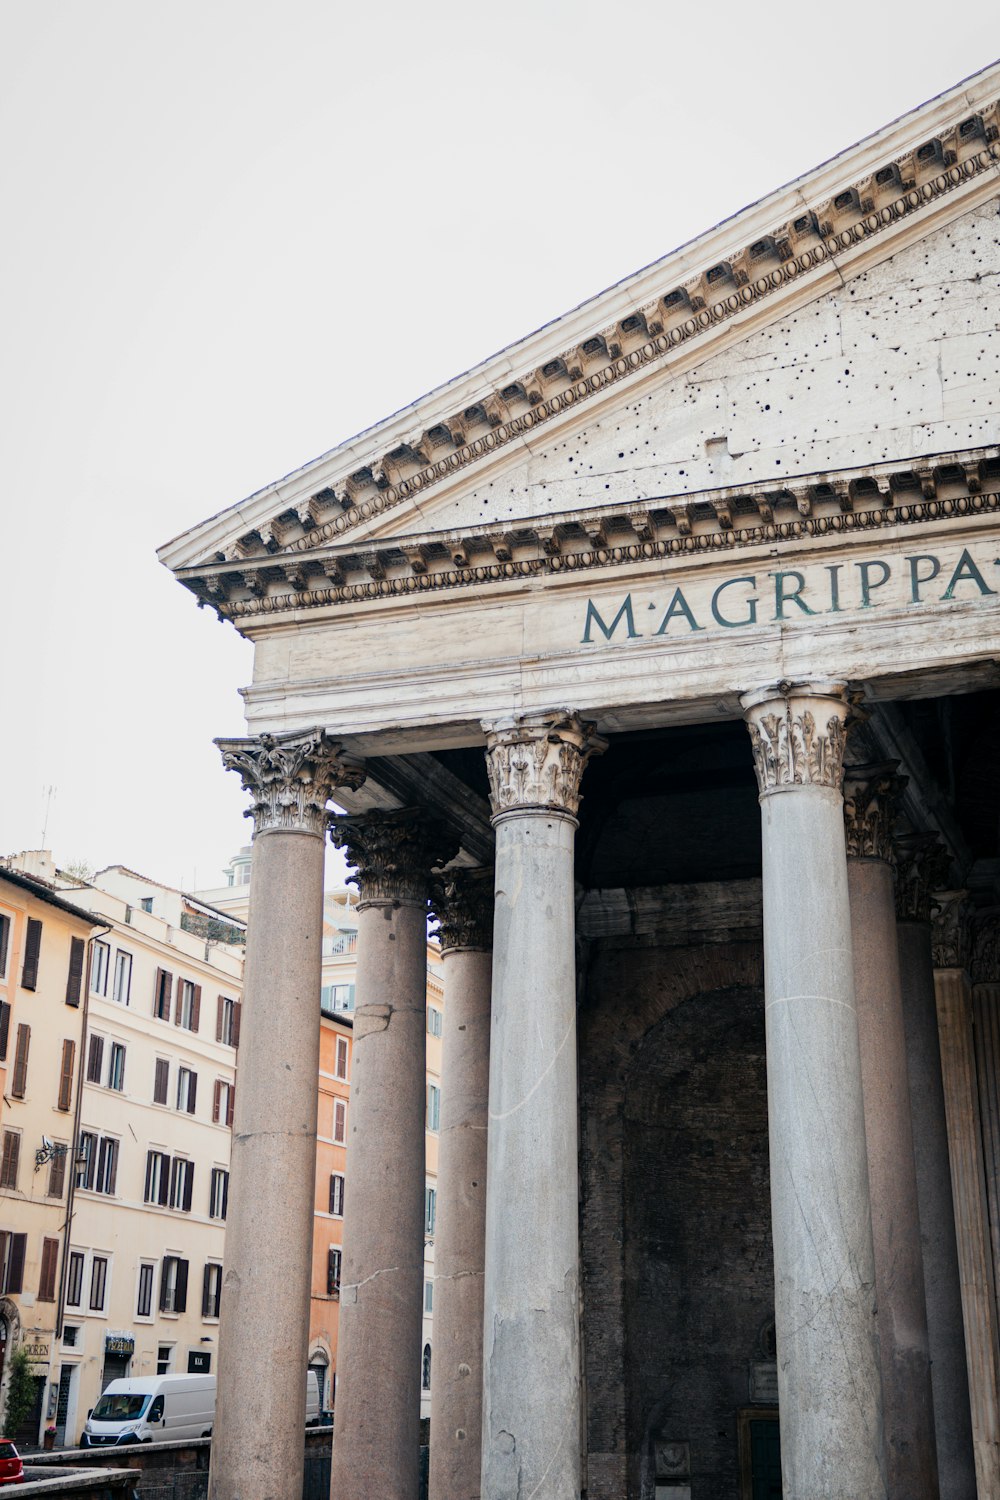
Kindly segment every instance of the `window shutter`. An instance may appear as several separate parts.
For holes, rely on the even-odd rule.
[[[179,1027],[182,1023],[184,994],[184,987],[186,982],[178,976],[176,994],[176,999],[174,1019],[174,1024]]]
[[[23,1279],[26,1251],[26,1234],[15,1234],[11,1234],[7,1276],[4,1290],[9,1294],[18,1295],[23,1291]]]
[[[175,1311],[179,1313],[186,1311],[186,1303],[188,1280],[188,1261],[178,1259],[177,1264],[177,1275],[176,1286]]]
[[[187,1112],[193,1116],[196,1111],[197,1083],[197,1075],[191,1071],[188,1093],[188,1103]]]
[[[144,1189],[144,1201],[149,1202],[150,1198],[154,1158],[154,1153],[151,1151],[147,1151],[147,1156]]]
[[[221,1216],[224,1221],[227,1217],[228,1205],[229,1179],[229,1172],[227,1171],[224,1176],[222,1199],[222,1207]]]
[[[55,1300],[55,1289],[59,1244],[58,1240],[45,1237],[42,1243],[42,1255],[38,1298],[42,1301],[51,1302]]]
[[[75,1041],[71,1039],[65,1039],[63,1043],[61,1071],[57,1106],[59,1110],[69,1112],[72,1102],[72,1092],[75,1052]]]
[[[232,1127],[234,1117],[235,1097],[235,1081],[229,1085],[228,1102],[225,1122],[228,1127]]]
[[[184,1211],[190,1211],[192,1206],[193,1188],[194,1162],[190,1161],[184,1162],[184,1180],[182,1206]]]
[[[172,976],[170,972],[163,969],[157,969],[156,973],[154,993],[154,1016],[169,1022],[171,1012]]]
[[[83,939],[78,937],[71,937],[70,958],[65,1003],[74,1007],[79,1006],[80,1002],[85,954],[85,943]]]
[[[25,1098],[29,1050],[30,1044],[30,1026],[22,1023],[18,1025],[17,1032],[16,1049],[11,1092],[15,1098],[21,1099]]]
[[[108,1151],[108,1164],[104,1186],[104,1191],[109,1194],[114,1194],[116,1190],[119,1143],[108,1139],[107,1143]]]
[[[199,1029],[200,1017],[200,1009],[202,990],[202,986],[194,985],[191,1011],[191,1018],[190,1031],[197,1033]]]
[[[235,1002],[233,1008],[233,1021],[231,1039],[230,1037],[231,1044],[235,1049],[239,1044],[242,1002]]]
[[[211,1266],[207,1263],[205,1264],[203,1276],[202,1318],[208,1318],[211,1314],[211,1284],[210,1280]]]
[[[215,1040],[220,1043],[223,1039],[223,1029],[225,1006],[225,998],[220,994],[217,998],[217,1014],[216,1033]]]
[[[8,917],[0,916],[0,976],[6,973],[10,929],[11,925]]]
[[[36,919],[28,918],[25,953],[22,971],[21,984],[24,989],[35,991],[37,983],[40,947],[42,932],[42,922]]]
[[[170,1158],[160,1152],[161,1166],[158,1199],[158,1206],[168,1206],[171,1169]]]
[[[11,1008],[9,1002],[0,1002],[0,1060],[5,1060],[7,1056]]]
[[[221,1080],[216,1080],[214,1084],[212,1118],[213,1122],[219,1122],[221,1113],[221,1096],[222,1084]]]
[[[101,1081],[104,1044],[103,1038],[97,1035],[92,1035],[89,1042],[87,1072],[87,1081],[99,1084]]]
[[[331,1296],[336,1294],[339,1290],[340,1272],[340,1250],[331,1247],[328,1252],[327,1294]]]
[[[331,1173],[329,1184],[329,1213],[332,1215],[336,1213],[335,1203],[336,1201],[336,1175]]]
[[[19,1159],[20,1137],[16,1132],[7,1130],[3,1135],[2,1159],[0,1157],[0,1187],[11,1188],[16,1188],[17,1180]]]
[[[166,1310],[168,1297],[168,1273],[171,1257],[164,1257],[161,1268],[161,1274],[159,1300],[159,1309],[161,1312]]]
[[[154,1103],[167,1104],[169,1081],[169,1063],[167,1059],[159,1059],[155,1061],[154,1084],[154,1092],[153,1097]]]
[[[66,1162],[67,1158],[66,1154],[61,1154],[51,1158],[47,1196],[57,1199],[62,1199],[65,1189]]]

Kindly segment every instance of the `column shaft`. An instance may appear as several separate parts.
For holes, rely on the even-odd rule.
[[[870,1202],[853,970],[841,780],[846,698],[840,685],[794,688],[786,684],[745,698],[761,792],[769,1128],[780,1420],[784,1493],[793,1500],[879,1500],[886,1492]]]
[[[897,928],[910,1092],[911,1119],[922,1249],[940,1493],[943,1500],[975,1500],[976,1484],[954,1210],[931,950],[931,924],[926,920],[901,920]]]
[[[481,1472],[483,1309],[487,1159],[487,1130],[492,952],[488,950],[446,950],[443,957],[444,987],[441,1123],[439,1152],[433,1319],[434,1339],[431,1403],[430,1500],[479,1500]]]

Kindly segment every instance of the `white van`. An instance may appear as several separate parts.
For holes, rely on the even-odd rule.
[[[211,1436],[215,1416],[216,1378],[214,1374],[201,1375],[173,1375],[122,1378],[110,1383],[91,1412],[81,1436],[81,1447],[101,1447],[140,1443],[179,1441]],[[308,1371],[306,1377],[306,1426],[317,1425],[320,1419],[318,1380],[315,1371]]]

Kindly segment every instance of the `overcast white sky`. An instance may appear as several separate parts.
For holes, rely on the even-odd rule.
[[[49,800],[47,841],[59,861],[121,862],[174,884],[210,886],[248,832],[238,780],[222,772],[212,736],[243,732],[239,687],[250,679],[250,647],[191,598],[155,560],[156,545],[299,465],[992,61],[1000,36],[994,4],[976,0],[953,11],[909,0],[814,6],[515,0],[502,5],[281,0],[0,0],[0,299],[3,525],[0,547],[0,852],[39,845]]]

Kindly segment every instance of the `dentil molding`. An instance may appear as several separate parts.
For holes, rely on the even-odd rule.
[[[244,815],[254,819],[254,836],[267,831],[300,831],[324,837],[328,819],[327,805],[338,787],[359,788],[366,778],[363,764],[343,754],[341,745],[328,739],[324,731],[319,729],[302,734],[298,732],[241,739],[215,739],[226,769],[237,771],[253,802]]]

